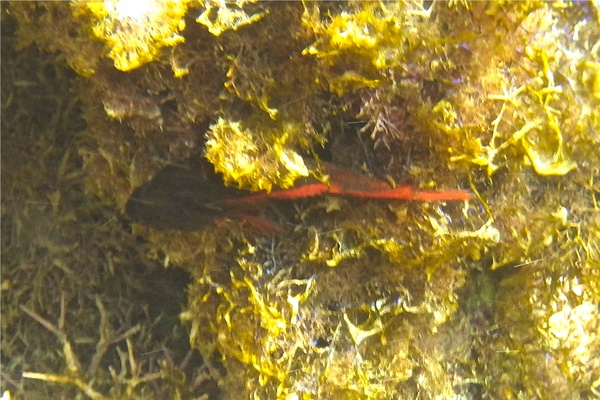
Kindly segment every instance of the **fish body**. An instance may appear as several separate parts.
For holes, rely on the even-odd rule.
[[[343,196],[353,198],[420,201],[452,201],[467,200],[471,198],[470,192],[461,190],[439,191],[424,191],[412,186],[400,186],[393,188],[387,183],[355,171],[325,163],[321,167],[329,177],[327,184],[312,178],[307,178],[297,181],[296,186],[288,189],[277,189],[270,192],[250,192],[225,186],[220,176],[215,173],[212,165],[202,158],[196,157],[184,165],[170,165],[159,171],[152,180],[135,190],[126,204],[126,214],[134,221],[158,229],[173,229],[185,231],[197,231],[213,224],[216,220],[230,217],[248,220],[253,225],[261,224],[256,212],[267,202],[299,199],[327,195]],[[269,222],[264,221],[263,225],[268,231]]]

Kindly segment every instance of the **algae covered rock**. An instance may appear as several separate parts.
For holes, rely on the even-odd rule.
[[[217,396],[227,399],[563,398],[584,399],[600,395],[599,317],[600,285],[600,159],[600,11],[596,2],[349,1],[345,2],[151,1],[113,1],[103,2],[3,3],[3,20],[11,25],[9,50],[3,49],[3,110],[3,184],[3,259],[12,260],[3,271],[3,335],[30,343],[28,365],[20,358],[3,367],[11,378],[2,388],[27,398],[30,381],[36,381],[35,394],[55,385],[73,396],[100,398],[144,398],[154,392],[187,399]],[[366,180],[389,183],[389,192],[410,185],[424,191],[469,190],[471,200],[412,201],[366,196],[296,198],[244,208],[244,218],[224,205],[224,199],[297,188],[310,178],[333,188],[337,183],[324,162],[364,174]],[[141,276],[127,274],[127,264],[163,277],[185,272],[190,284],[162,288],[162,292],[184,300],[183,311],[160,307],[147,296]],[[167,354],[138,368],[139,355],[166,344],[164,318],[180,342],[193,349],[177,364]],[[58,341],[51,356],[39,351],[40,342],[26,340],[25,319]],[[37,78],[19,70],[20,58],[36,59]],[[141,307],[130,312],[108,298],[135,299]],[[71,319],[86,315],[86,322],[64,330],[64,313]],[[350,192],[361,184],[348,178],[337,192]],[[60,276],[33,273],[49,262]],[[15,357],[21,347],[3,342],[3,352]],[[125,329],[110,336],[111,322],[121,319]],[[63,292],[38,289],[53,279]],[[95,298],[86,297],[86,281],[95,282]],[[71,343],[89,343],[93,336],[97,352]],[[54,97],[47,95],[54,84],[62,89]],[[28,258],[15,255],[32,248]],[[115,345],[116,359],[106,356]],[[93,236],[93,244],[76,235]],[[18,370],[27,371],[23,385]],[[77,261],[90,267],[71,268]]]

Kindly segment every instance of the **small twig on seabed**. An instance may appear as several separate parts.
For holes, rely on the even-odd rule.
[[[63,383],[71,384],[76,386],[82,391],[90,398],[96,400],[107,400],[108,398],[104,396],[90,387],[89,385],[78,378],[61,375],[31,372],[23,372],[23,378],[40,380],[48,382]]]
[[[88,368],[88,372],[96,370],[99,366],[110,346],[121,341],[125,340],[141,331],[142,327],[138,324],[129,329],[125,332],[116,336],[110,327],[109,319],[109,315],[106,310],[100,299],[96,296],[96,305],[100,314],[100,338],[96,346],[96,351]]]
[[[35,379],[44,381],[74,385],[86,394],[90,398],[96,400],[104,400],[109,399],[96,391],[86,383],[77,377],[80,373],[81,369],[80,364],[75,355],[65,332],[64,333],[66,310],[66,304],[64,294],[61,298],[61,304],[59,320],[57,325],[52,323],[34,311],[21,304],[20,309],[55,335],[59,340],[63,347],[63,351],[69,372],[69,375],[62,375],[33,372],[23,372],[22,377],[28,379]]]
[[[80,364],[75,355],[72,349],[72,346],[63,330],[65,321],[65,300],[64,295],[61,298],[61,307],[58,327],[32,310],[20,304],[20,309],[51,332],[56,335],[62,345],[66,363],[69,371],[72,375],[76,375],[81,371]]]

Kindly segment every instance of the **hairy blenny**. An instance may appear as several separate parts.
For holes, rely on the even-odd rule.
[[[256,210],[267,202],[275,200],[291,200],[326,195],[336,195],[356,198],[398,200],[431,201],[448,201],[467,200],[471,198],[471,194],[463,190],[435,191],[425,191],[412,186],[398,186],[393,188],[387,183],[356,172],[352,170],[324,163],[320,166],[329,177],[329,181],[324,183],[312,178],[300,179],[295,187],[287,189],[276,189],[269,193],[263,192],[250,192],[224,186],[222,178],[214,172],[213,166],[202,157],[194,157],[184,164],[167,166],[157,173],[154,178],[134,191],[126,205],[126,214],[135,222],[159,229],[172,229],[186,231],[197,231],[213,224],[215,220],[226,218],[246,219],[254,225],[261,225],[260,218],[256,217]],[[274,226],[265,220],[262,227]]]

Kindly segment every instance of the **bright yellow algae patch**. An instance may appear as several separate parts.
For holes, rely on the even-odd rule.
[[[205,157],[215,165],[215,171],[222,174],[227,185],[254,190],[263,190],[270,191],[274,185],[282,187],[291,187],[297,178],[308,176],[309,172],[302,158],[292,149],[287,147],[288,139],[301,127],[291,124],[282,125],[284,132],[262,130],[259,133],[243,127],[242,122],[233,122],[220,118],[210,129],[207,135],[206,150]]]
[[[112,0],[101,2],[75,2],[73,6],[75,15],[82,12],[82,8],[87,8],[92,14],[96,21],[92,29],[95,36],[105,41],[109,50],[108,56],[113,59],[115,68],[122,71],[128,71],[133,70],[155,59],[162,48],[176,45],[183,42],[184,38],[179,34],[185,27],[184,17],[187,11],[187,6],[189,2],[180,0]]]
[[[230,0],[226,1],[212,0],[204,0],[204,10],[195,21],[207,27],[210,33],[216,36],[220,36],[224,32],[231,30],[235,31],[241,27],[251,24],[259,20],[265,16],[266,12],[260,12],[250,15],[242,8],[248,4],[256,3],[256,0]]]

